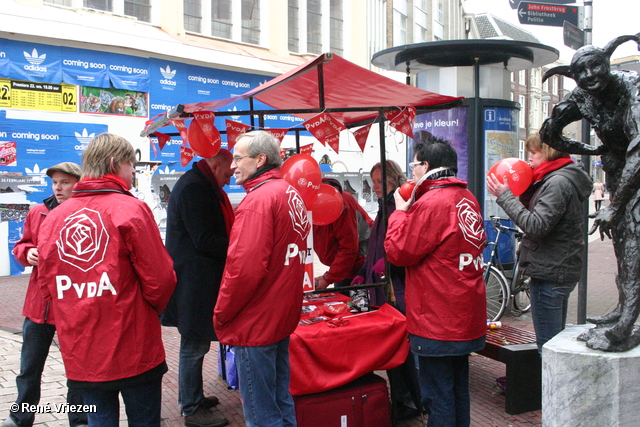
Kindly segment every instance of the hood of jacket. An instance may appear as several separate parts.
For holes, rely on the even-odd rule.
[[[575,188],[580,201],[583,202],[590,197],[593,185],[591,180],[582,167],[575,163],[571,163],[554,171],[549,173],[546,177],[557,175],[566,177],[572,184]]]

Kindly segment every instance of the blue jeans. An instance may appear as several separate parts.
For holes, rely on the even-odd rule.
[[[468,384],[469,372],[468,355],[461,356],[449,356],[435,357],[417,356],[420,376],[420,389],[423,401],[423,405],[428,414],[428,420],[427,427],[468,427],[470,423],[470,398]]]
[[[565,328],[568,309],[568,302],[571,291],[574,289],[577,283],[567,284],[561,284],[544,280],[532,278],[530,282],[530,290],[532,318],[535,331],[538,350],[541,354],[543,345],[551,339]]]
[[[235,346],[240,393],[242,398],[244,416],[247,427],[296,426],[295,410],[293,400],[289,390],[290,380],[289,352],[289,337],[279,342],[271,345],[253,347]]]
[[[84,405],[94,405],[96,411],[88,413],[88,419],[90,427],[119,427],[119,394],[122,394],[129,427],[161,427],[162,378],[158,380],[119,390],[83,390]]]
[[[204,398],[203,389],[203,361],[205,356],[210,350],[211,341],[197,339],[181,336],[179,359],[179,380],[178,401],[182,408],[182,415],[187,416],[193,414],[198,408]]]
[[[41,395],[41,378],[52,341],[56,330],[54,325],[36,323],[26,317],[23,324],[23,339],[20,363],[20,372],[16,379],[18,395],[16,402],[21,409],[23,404],[38,405]],[[14,422],[21,427],[31,427],[35,419],[35,413],[17,411],[10,414]],[[70,389],[67,396],[68,404],[82,405],[82,391]],[[87,424],[87,416],[83,413],[69,413],[69,422],[72,427],[78,424]]]

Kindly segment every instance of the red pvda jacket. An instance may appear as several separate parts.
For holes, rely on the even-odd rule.
[[[26,258],[29,250],[38,246],[37,241],[38,234],[41,224],[49,213],[51,204],[55,207],[57,204],[54,199],[48,198],[45,203],[39,204],[30,209],[25,220],[23,227],[23,236],[15,245],[13,251],[13,255],[20,264],[26,267],[31,266]],[[25,298],[22,314],[33,322],[43,324],[43,323],[54,324],[54,317],[50,307],[51,299],[44,300],[39,289],[41,285],[39,281],[38,266],[33,266]]]
[[[407,212],[396,210],[390,216],[384,246],[390,263],[406,267],[406,307],[407,329],[411,334],[430,339],[444,341],[467,341],[479,338],[486,334],[486,301],[482,255],[486,238],[483,219],[476,199],[466,187],[466,181],[451,177],[446,179],[428,180],[421,183],[416,193],[416,200]]]
[[[219,341],[224,344],[247,346],[261,346],[273,344],[289,337],[298,325],[301,311],[303,291],[304,263],[307,255],[307,237],[310,231],[310,225],[305,204],[296,189],[280,177],[279,170],[271,170],[244,183],[247,194],[238,207],[231,233],[226,264],[214,314],[214,327]]]
[[[319,259],[324,265],[329,266],[329,270],[325,273],[329,283],[336,283],[355,276],[363,265],[365,257],[359,253],[359,242],[357,216],[359,212],[359,203],[347,192],[343,190],[343,209],[341,215],[332,223],[320,226],[313,225],[313,241],[314,249]],[[374,223],[363,208],[362,210],[364,218]]]
[[[175,288],[176,279],[172,261],[162,242],[158,228],[147,204],[134,197],[120,185],[113,181],[98,179],[78,182],[75,187],[73,196],[51,212],[41,226],[39,237],[39,273],[43,282],[42,292],[52,296],[60,347],[68,380],[98,382],[116,380],[136,376],[157,367],[165,360],[165,355],[158,316],[164,309]]]

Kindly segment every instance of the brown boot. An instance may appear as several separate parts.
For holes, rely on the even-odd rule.
[[[206,408],[201,405],[193,414],[189,415],[184,418],[186,427],[222,427],[228,425],[228,420],[218,411],[212,412],[207,408]]]

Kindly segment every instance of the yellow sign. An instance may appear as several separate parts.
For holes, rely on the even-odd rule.
[[[0,107],[49,111],[77,112],[77,87],[72,85],[43,83],[13,80],[0,79]]]

